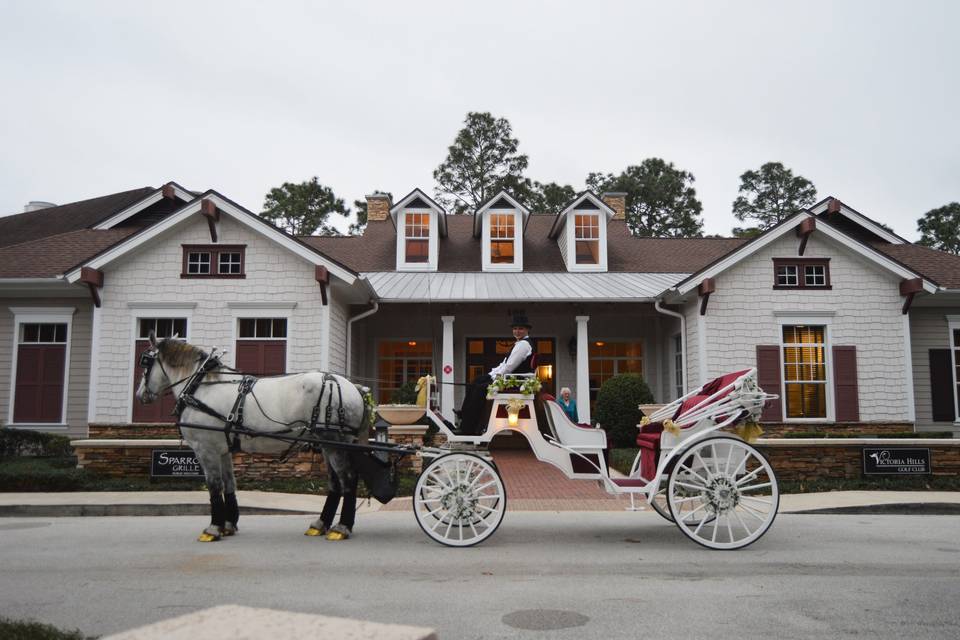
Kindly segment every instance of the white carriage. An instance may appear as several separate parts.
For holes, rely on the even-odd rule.
[[[503,430],[524,435],[537,459],[559,468],[568,478],[598,481],[609,494],[629,495],[633,506],[638,495],[643,496],[660,515],[676,524],[687,537],[711,549],[738,549],[758,540],[770,527],[779,507],[779,492],[775,474],[766,458],[747,441],[765,402],[778,397],[763,392],[757,384],[755,368],[722,376],[653,412],[640,423],[637,441],[640,450],[627,478],[611,474],[606,460],[607,440],[604,430],[572,423],[552,396],[537,398],[531,393],[495,393],[487,429],[479,435],[455,434],[427,401],[425,413],[448,440],[443,450],[423,449],[423,456],[428,459],[415,487],[413,506],[418,523],[429,537],[448,546],[469,546],[481,542],[494,533],[503,518],[507,504],[505,486],[485,446]]]

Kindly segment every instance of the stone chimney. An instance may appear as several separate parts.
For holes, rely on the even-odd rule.
[[[366,196],[367,206],[367,217],[368,221],[382,221],[389,219],[389,211],[392,205],[392,199],[388,194],[376,192]]]
[[[601,198],[605,204],[615,211],[614,219],[621,220],[625,220],[626,198],[626,192],[607,192],[602,194]]]

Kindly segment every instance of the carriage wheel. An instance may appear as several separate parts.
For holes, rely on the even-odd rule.
[[[428,536],[436,541],[449,546],[465,547],[477,544],[493,534],[503,519],[506,505],[506,492],[500,475],[491,463],[475,455],[456,453],[436,458],[426,466],[420,475],[415,488],[413,506],[417,522]]]
[[[671,515],[682,532],[697,543],[712,549],[736,549],[744,547],[759,539],[771,526],[776,516],[779,504],[778,484],[773,470],[766,458],[754,447],[738,439],[727,437],[715,437],[696,442],[681,454],[668,482],[667,495]]]

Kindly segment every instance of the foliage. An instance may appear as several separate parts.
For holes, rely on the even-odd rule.
[[[642,377],[636,374],[619,374],[605,381],[598,392],[595,408],[595,421],[606,431],[610,447],[627,447],[635,444],[637,433],[637,426],[642,416],[638,405],[653,402],[653,395]]]
[[[524,203],[532,212],[558,214],[563,208],[567,204],[575,198],[577,194],[576,190],[570,185],[560,185],[553,182],[543,184],[535,180],[525,196]]]
[[[919,244],[960,256],[960,203],[952,202],[946,205],[929,211],[916,223],[921,234]]]
[[[702,204],[696,197],[696,192],[692,185],[695,179],[691,173],[678,169],[674,165],[659,158],[647,158],[639,165],[628,166],[620,175],[596,173],[590,173],[586,180],[588,188],[599,194],[606,192],[626,192],[626,222],[631,232],[636,236],[702,237],[703,223],[701,218]]]
[[[932,475],[928,476],[899,477],[865,476],[858,478],[843,479],[835,478],[819,478],[814,480],[800,481],[792,481],[782,480],[778,482],[781,493],[811,493],[831,491],[874,490],[885,490],[889,491],[898,490],[903,491],[907,490],[954,491],[960,490],[960,476],[947,476]]]
[[[400,388],[394,391],[391,396],[391,403],[396,404],[408,404],[413,405],[417,404],[418,395],[417,386],[417,380],[412,379],[403,383]]]
[[[11,428],[1,428],[0,433],[0,458],[23,456],[46,456],[61,457],[71,455],[70,438],[64,436]]]
[[[518,140],[512,137],[512,125],[504,118],[495,118],[488,112],[469,112],[445,159],[432,174],[437,183],[435,191],[438,201],[450,211],[457,213],[473,213],[487,200],[503,189],[521,197],[529,190],[529,180],[522,176],[528,164],[528,156],[518,153]]]
[[[914,432],[910,431],[898,432],[886,432],[879,435],[863,436],[838,433],[833,433],[818,431],[809,431],[805,432],[786,432],[781,434],[773,435],[768,434],[763,437],[770,438],[851,438],[864,437],[890,439],[909,439],[918,438],[953,439],[953,433],[949,431],[943,432]]]
[[[7,640],[94,640],[97,636],[87,636],[78,630],[65,631],[51,625],[32,621],[20,621],[0,616],[0,638]]]
[[[348,235],[363,235],[368,221],[367,204],[366,198],[361,200],[355,200],[353,204],[356,210],[356,221],[351,223],[348,228]],[[392,200],[392,193],[382,191],[378,189],[373,192],[376,194],[386,194]]]
[[[487,398],[492,398],[494,394],[506,392],[516,392],[526,395],[532,395],[538,393],[541,387],[541,382],[536,376],[524,377],[509,375],[498,374],[487,387]]]
[[[758,221],[759,230],[765,230],[815,203],[816,189],[810,181],[800,175],[794,176],[792,171],[779,162],[767,162],[758,171],[748,170],[740,176],[739,195],[732,204],[734,216],[741,221],[749,219]]]
[[[638,447],[620,447],[610,449],[609,461],[610,467],[625,475],[630,473],[633,463],[639,451]]]
[[[316,175],[311,180],[295,184],[287,182],[270,190],[266,196],[260,216],[294,236],[311,235],[317,232],[322,235],[339,235],[338,231],[328,223],[331,213],[347,217],[349,213],[343,200],[337,197],[330,188],[320,184]]]
[[[731,231],[732,237],[750,239],[759,235],[764,231],[758,227],[734,227]]]

